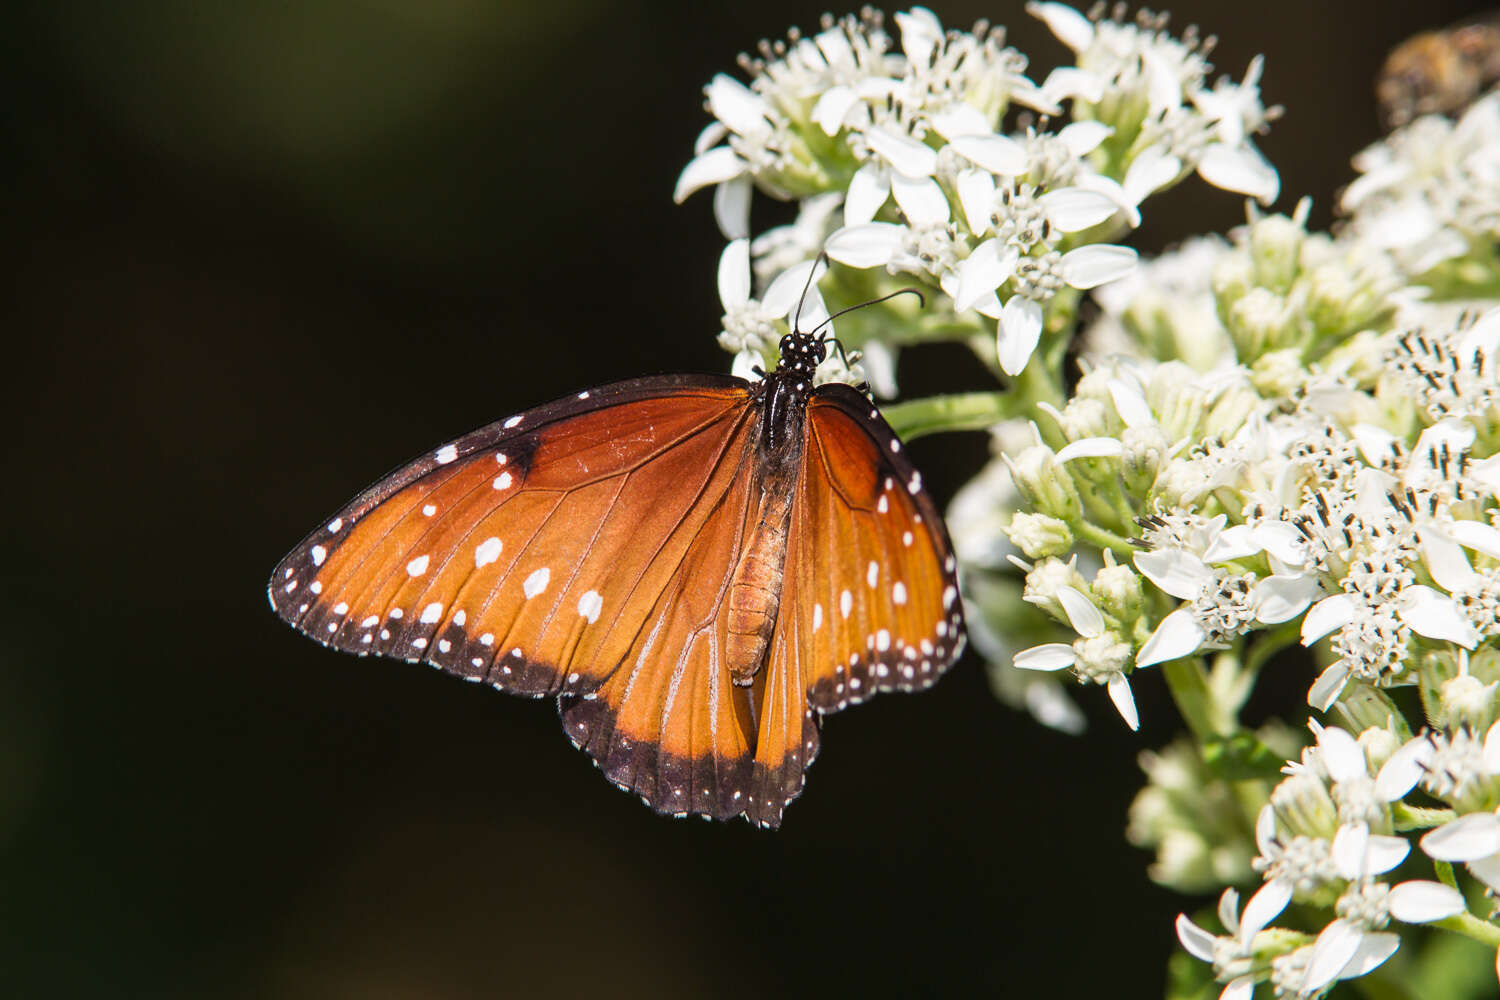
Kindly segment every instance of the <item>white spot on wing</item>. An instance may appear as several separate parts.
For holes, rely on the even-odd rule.
[[[900,605],[905,605],[907,601],[907,593],[903,583],[899,581],[893,584],[892,591],[892,597],[895,604]]]
[[[523,592],[527,599],[533,598],[544,592],[550,579],[550,568],[544,567],[530,574],[523,583]]]
[[[435,505],[431,504],[427,504],[422,507],[422,514],[427,517],[430,517],[434,515],[437,509]]]
[[[457,610],[453,616],[452,623],[456,626],[462,627],[466,621],[466,612],[463,610]]]
[[[876,510],[880,513],[886,513],[889,509],[889,503],[887,494],[883,494],[878,498]]]
[[[901,446],[899,440],[892,438],[890,442],[890,449],[893,453],[897,453],[901,450]]]
[[[430,561],[429,555],[423,554],[413,559],[407,563],[406,569],[409,575],[414,577],[423,575],[427,571]]]
[[[921,477],[919,472],[914,471],[907,485],[907,489],[911,494],[915,494],[920,491],[922,484]]]
[[[424,637],[418,637],[411,642],[414,649],[424,649],[427,645],[427,639]]]
[[[589,589],[580,599],[578,603],[578,613],[587,619],[590,624],[596,622],[602,609],[602,597],[595,591]]]
[[[509,488],[512,483],[512,475],[508,472],[503,472],[493,480],[492,486],[496,490],[503,490]]]
[[[323,545],[315,545],[311,548],[310,553],[314,566],[320,566],[326,558],[327,551]],[[288,576],[292,571],[288,569]]]
[[[909,547],[913,544],[914,537],[911,531],[905,531],[902,538],[904,546]]]
[[[349,607],[347,603],[341,601],[333,607],[332,612],[333,614],[342,616],[347,613]]]
[[[443,606],[440,602],[432,602],[424,608],[420,616],[420,622],[424,624],[429,624],[436,623],[441,617]]]
[[[371,628],[379,623],[379,617],[376,615],[371,615],[360,621],[360,626],[363,628]]]
[[[517,415],[507,419],[503,424],[503,429],[509,429],[513,428],[521,423],[522,419],[522,415]]]
[[[495,640],[493,633],[487,632],[478,637],[481,644],[487,647],[492,646]]]
[[[455,460],[457,456],[457,451],[456,446],[450,444],[442,447],[437,452],[435,457],[438,464],[447,464]]]
[[[327,530],[331,533],[337,533],[342,528],[343,524],[342,518],[336,518],[327,525]]]
[[[823,620],[823,611],[821,603],[815,603],[813,611],[813,631],[816,632],[821,625]]]
[[[477,546],[474,553],[476,568],[482,567],[498,560],[503,548],[503,543],[497,537],[491,536]]]
[[[581,400],[585,400],[589,398],[590,394],[589,391],[583,391],[577,394],[577,398]]]
[[[876,561],[872,560],[868,564],[866,577],[868,586],[874,589],[879,577],[879,566]]]
[[[309,590],[315,595],[321,594],[323,587],[321,581],[316,580],[310,585]],[[293,587],[295,584],[294,580]]]
[[[847,619],[852,609],[852,595],[850,591],[846,589],[842,591],[840,598],[840,609],[842,617]]]
[[[445,653],[449,652],[452,647],[450,640],[446,639],[440,639],[438,645],[439,651]]]

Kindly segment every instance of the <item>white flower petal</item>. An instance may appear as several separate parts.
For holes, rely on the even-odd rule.
[[[857,170],[851,179],[845,201],[844,217],[847,226],[855,226],[870,223],[889,196],[889,171],[874,163],[866,163]]]
[[[924,143],[905,135],[878,126],[869,130],[866,135],[870,149],[891,165],[896,172],[911,178],[933,176],[937,166],[937,152]]]
[[[1176,931],[1180,941],[1187,952],[1202,961],[1213,962],[1216,937],[1199,927],[1184,914],[1179,913],[1175,922]]]
[[[1293,886],[1289,880],[1277,878],[1266,882],[1249,900],[1241,917],[1238,940],[1245,945],[1273,920],[1282,913],[1293,897]]]
[[[758,381],[762,377],[753,370],[755,366],[763,366],[764,360],[758,352],[750,349],[746,349],[736,353],[732,363],[731,374],[747,381]]]
[[[1227,528],[1214,537],[1203,554],[1202,561],[1206,563],[1222,563],[1244,558],[1258,553],[1262,548],[1256,541],[1255,531],[1249,524],[1238,524]]]
[[[904,226],[890,223],[871,222],[858,225],[849,225],[830,235],[823,248],[830,258],[855,268],[870,268],[885,264],[902,244],[906,230]]]
[[[913,226],[920,227],[941,225],[949,220],[950,206],[940,185],[930,177],[908,177],[898,173],[891,177],[892,194],[902,211]]]
[[[1004,305],[997,327],[997,354],[1000,367],[1009,375],[1018,375],[1024,370],[1040,338],[1043,317],[1041,306],[1030,299],[1020,295],[1013,295]]]
[[[1425,834],[1419,842],[1423,851],[1432,858],[1445,861],[1473,861],[1485,858],[1500,852],[1500,817],[1488,812],[1465,815]]]
[[[1394,801],[1404,797],[1417,783],[1425,772],[1426,762],[1431,755],[1432,743],[1425,738],[1419,737],[1409,741],[1395,751],[1381,768],[1376,778],[1375,789],[1377,796],[1386,801]]]
[[[1466,866],[1471,873],[1495,893],[1500,893],[1500,854],[1497,854],[1467,862]]]
[[[1096,638],[1103,633],[1105,624],[1102,614],[1089,598],[1072,586],[1065,585],[1058,588],[1056,596],[1074,630],[1080,635],[1086,638]]]
[[[1301,532],[1294,525],[1281,521],[1263,522],[1252,530],[1257,546],[1285,565],[1301,566],[1306,558]]]
[[[1028,168],[1028,158],[1024,144],[1005,136],[993,134],[953,136],[950,141],[953,148],[969,160],[993,174],[1003,176],[1017,176],[1026,172]]]
[[[1346,731],[1339,727],[1327,726],[1318,734],[1317,741],[1323,763],[1330,776],[1338,783],[1369,776],[1366,761],[1361,745]]]
[[[1368,842],[1365,859],[1365,873],[1371,875],[1379,875],[1392,870],[1404,861],[1410,850],[1410,842],[1404,838],[1384,835],[1371,835]]]
[[[1049,222],[1060,231],[1068,233],[1079,232],[1106,221],[1119,210],[1118,204],[1104,194],[1079,187],[1065,187],[1042,195],[1038,200]]]
[[[693,150],[695,156],[701,155],[722,141],[729,133],[728,127],[718,120],[714,120],[704,127],[695,140]]]
[[[1261,808],[1257,815],[1255,827],[1255,833],[1258,850],[1261,855],[1268,855],[1275,845],[1277,833],[1277,826],[1274,808],[1268,803]]]
[[[1500,721],[1496,721],[1488,730],[1483,747],[1483,764],[1486,772],[1491,776],[1500,775]]]
[[[814,106],[811,117],[827,136],[835,136],[843,126],[850,111],[860,99],[852,86],[835,86],[824,92]]]
[[[1500,528],[1478,521],[1460,520],[1448,526],[1448,534],[1462,546],[1475,550],[1495,559],[1500,559]]]
[[[1349,675],[1349,669],[1346,663],[1341,660],[1332,664],[1321,673],[1309,690],[1307,704],[1326,712],[1343,690]]]
[[[1060,262],[1061,274],[1068,285],[1080,289],[1088,289],[1107,282],[1116,280],[1132,272],[1137,265],[1137,254],[1133,249],[1109,244],[1093,244],[1074,249],[1063,255]]]
[[[1200,559],[1180,549],[1163,549],[1154,551],[1136,553],[1133,560],[1136,568],[1165,593],[1183,600],[1196,599],[1204,586],[1213,579],[1214,573]]]
[[[989,118],[979,109],[966,103],[958,102],[931,116],[931,123],[933,130],[942,137],[950,141],[962,136],[992,134]]]
[[[1057,461],[1065,463],[1074,459],[1086,458],[1119,457],[1124,454],[1124,445],[1119,439],[1103,437],[1090,437],[1071,442],[1057,452]]]
[[[1082,158],[1092,152],[1114,132],[1113,128],[1101,122],[1095,121],[1074,121],[1057,133],[1057,137],[1074,157]]]
[[[766,119],[768,108],[765,99],[728,74],[718,73],[705,89],[711,113],[739,135],[752,135],[766,132],[770,127]]]
[[[735,239],[729,243],[721,253],[717,277],[718,291],[722,306],[728,311],[742,307],[748,303],[750,298],[750,255],[748,239]]]
[[[1472,569],[1461,545],[1451,537],[1448,532],[1433,523],[1418,526],[1417,531],[1423,561],[1437,585],[1450,592],[1461,590],[1478,580],[1478,574]]]
[[[816,284],[827,272],[827,264],[821,258],[798,263],[786,269],[769,284],[761,303],[769,314],[778,317],[784,317],[792,314],[801,300],[806,289],[810,301],[816,293]],[[804,311],[803,319],[814,319],[812,312]],[[815,317],[820,321],[826,317],[826,308],[825,315]],[[812,329],[810,325],[803,329]]]
[[[1121,420],[1130,428],[1146,428],[1156,424],[1157,420],[1143,393],[1135,383],[1121,379],[1110,379],[1107,384],[1107,388]]]
[[[1219,1000],[1252,1000],[1257,980],[1253,975],[1247,974],[1232,979],[1224,988],[1219,995]]]
[[[1317,577],[1305,574],[1278,574],[1260,580],[1255,585],[1253,598],[1257,621],[1266,624],[1277,624],[1291,620],[1304,612],[1322,591]]]
[[[1127,170],[1123,185],[1126,195],[1137,205],[1148,196],[1174,182],[1182,172],[1182,162],[1176,157],[1165,154],[1156,146],[1151,146],[1134,159]]]
[[[1239,893],[1232,886],[1221,893],[1217,906],[1217,913],[1220,923],[1232,933],[1240,926],[1239,911]]]
[[[1149,105],[1152,112],[1174,109],[1181,105],[1183,92],[1177,69],[1157,47],[1150,46],[1139,54],[1146,73]]]
[[[995,186],[992,175],[985,171],[973,168],[959,171],[955,184],[967,225],[973,234],[981,235],[990,229],[992,222],[991,217],[994,201]]]
[[[1341,825],[1333,838],[1330,849],[1330,860],[1336,873],[1341,878],[1352,881],[1361,879],[1365,874],[1365,861],[1369,838],[1369,827],[1363,823]]]
[[[1092,45],[1095,35],[1093,23],[1075,9],[1062,3],[1049,2],[1029,3],[1026,8],[1027,12],[1041,20],[1059,40],[1076,54],[1081,53]]]
[[[1423,923],[1455,916],[1467,909],[1464,897],[1454,888],[1436,881],[1414,880],[1395,885],[1389,892],[1387,901],[1391,914],[1398,919],[1408,923]]]
[[[1107,686],[1109,695],[1118,712],[1132,731],[1139,731],[1139,718],[1128,678],[1122,673],[1117,672],[1110,675]]]
[[[1076,655],[1071,644],[1059,643],[1047,643],[1016,652],[1013,657],[1013,665],[1020,669],[1044,671],[1053,671],[1070,667],[1076,662]]]
[[[673,198],[676,203],[681,203],[694,192],[706,186],[729,180],[746,172],[748,166],[729,146],[719,146],[696,157],[685,166],[674,188]]]
[[[1303,991],[1310,994],[1338,978],[1344,968],[1356,955],[1361,944],[1362,932],[1356,927],[1340,917],[1326,926],[1315,942],[1301,986]]]
[[[1301,642],[1304,646],[1310,645],[1335,630],[1353,621],[1359,607],[1350,595],[1341,593],[1324,598],[1313,605],[1304,619],[1301,631]]]
[[[954,307],[957,312],[967,311],[975,306],[981,298],[992,293],[1014,273],[1018,260],[1018,253],[1015,248],[1005,245],[997,238],[983,241],[958,267],[959,279],[958,293],[955,297]]]
[[[914,7],[909,11],[896,12],[895,19],[901,31],[901,39],[903,50],[909,60],[918,63],[925,62],[929,57],[934,47],[943,36],[943,29],[937,17],[928,9],[921,7]]]
[[[1345,979],[1357,978],[1367,974],[1385,962],[1399,948],[1400,940],[1397,934],[1386,932],[1362,933],[1359,944],[1354,953],[1338,974],[1338,978]]]
[[[1079,98],[1090,104],[1098,103],[1103,97],[1107,82],[1101,74],[1069,66],[1051,70],[1039,89],[1043,100],[1054,104],[1066,99]]]
[[[752,184],[749,174],[741,175],[719,183],[714,189],[713,204],[714,216],[722,234],[727,240],[748,237]]]
[[[1405,587],[1398,600],[1397,609],[1402,622],[1424,637],[1454,642],[1468,649],[1474,649],[1481,637],[1457,603],[1450,597],[1423,585]]]
[[[1182,608],[1166,616],[1143,645],[1136,658],[1136,667],[1144,667],[1181,658],[1197,651],[1208,637],[1206,632],[1190,609]]]
[[[1274,201],[1279,192],[1279,177],[1275,169],[1250,145],[1232,146],[1218,144],[1209,148],[1197,166],[1197,172],[1204,180],[1221,189],[1254,197],[1264,205]]]

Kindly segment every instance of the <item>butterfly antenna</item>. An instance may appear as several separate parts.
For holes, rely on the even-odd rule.
[[[816,333],[818,329],[830,324],[836,319],[850,312],[885,302],[901,295],[908,294],[915,295],[919,301],[919,305],[925,308],[925,299],[921,292],[915,288],[908,287],[893,292],[883,296],[843,308],[829,316],[820,323],[809,333]],[[837,338],[832,338],[833,342],[837,344]],[[839,348],[842,352],[842,344]]]
[[[791,328],[794,333],[800,331],[800,315],[814,279],[818,272],[820,264],[826,270],[830,265],[826,252],[820,252],[809,272],[795,309]]]

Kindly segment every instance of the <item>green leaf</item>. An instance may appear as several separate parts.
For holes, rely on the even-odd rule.
[[[1217,777],[1230,782],[1258,779],[1276,780],[1285,761],[1282,755],[1261,742],[1252,732],[1242,730],[1230,736],[1211,738],[1204,743],[1202,750],[1204,762]]]

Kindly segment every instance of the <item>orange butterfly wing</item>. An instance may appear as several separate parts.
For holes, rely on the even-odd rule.
[[[749,514],[756,414],[745,382],[731,378],[667,376],[595,389],[476,431],[411,463],[359,496],[282,560],[269,586],[272,605],[285,620],[322,643],[349,652],[423,661],[454,674],[528,696],[567,694],[565,728],[617,784],[634,789],[663,812],[737,813],[753,738],[747,694],[732,685],[716,654],[724,639],[720,608]]]
[[[952,547],[934,504],[899,441],[866,397],[848,386],[834,383],[816,389],[808,405],[802,471],[795,499],[780,611],[766,666],[753,769],[751,819],[763,826],[777,826],[784,806],[801,791],[803,773],[817,749],[816,713],[828,714],[887,690],[915,691],[929,687],[961,654],[965,640]]]

